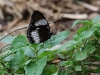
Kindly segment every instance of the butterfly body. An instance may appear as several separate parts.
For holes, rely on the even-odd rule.
[[[33,44],[34,43],[40,43],[45,41],[49,39],[51,36],[49,24],[48,22],[42,14],[43,13],[41,13],[38,11],[34,11],[34,14],[33,12],[32,17],[30,22],[29,27],[27,31],[27,35],[29,42]]]

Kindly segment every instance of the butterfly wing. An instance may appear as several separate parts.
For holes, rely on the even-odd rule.
[[[38,12],[40,11],[35,11],[32,15],[32,17],[30,22],[29,27],[27,31],[27,36],[30,43],[40,43],[45,41],[49,39],[51,36],[49,24],[45,18],[42,14],[43,13]]]

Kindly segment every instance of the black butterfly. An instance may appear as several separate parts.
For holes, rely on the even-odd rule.
[[[31,44],[36,43],[41,43],[49,39],[50,39],[50,38],[52,34],[50,33],[50,29],[49,24],[45,17],[44,18],[43,14],[38,11],[34,11],[34,13],[32,15],[31,19],[28,30],[27,31],[27,37],[29,41]]]

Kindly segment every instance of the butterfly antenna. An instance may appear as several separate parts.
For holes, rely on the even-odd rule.
[[[62,18],[63,17],[63,13],[62,15],[53,21],[49,22],[49,24],[53,23]]]
[[[25,27],[21,28],[20,28],[13,31],[9,33],[0,39],[0,41],[7,37],[8,35],[12,34],[12,33],[22,29],[28,28],[28,26]]]

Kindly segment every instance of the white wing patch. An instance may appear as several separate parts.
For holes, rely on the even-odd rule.
[[[38,21],[34,24],[35,26],[46,25],[47,23],[48,22],[44,19],[42,19]]]
[[[40,38],[39,37],[38,30],[33,31],[31,33],[31,37],[34,39],[35,43],[40,43]]]

